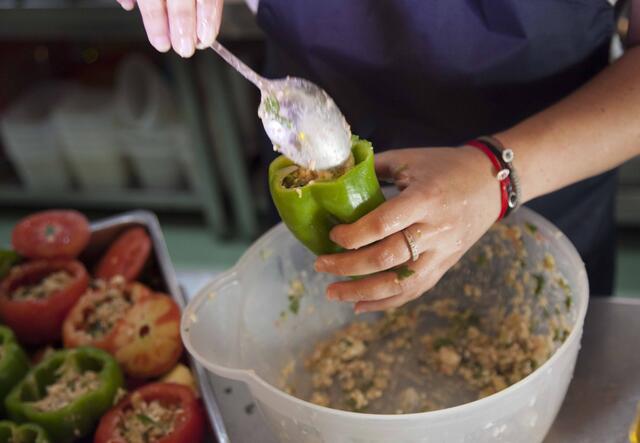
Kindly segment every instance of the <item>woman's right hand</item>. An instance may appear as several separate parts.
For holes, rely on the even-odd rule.
[[[159,52],[165,52],[172,48],[182,57],[190,57],[194,53],[196,48],[204,48],[210,46],[216,38],[220,28],[224,0],[117,0],[124,9],[130,11],[138,4],[149,41]]]

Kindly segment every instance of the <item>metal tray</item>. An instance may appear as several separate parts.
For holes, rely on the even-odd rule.
[[[100,220],[91,224],[92,233],[89,245],[83,253],[82,261],[90,265],[94,263],[121,232],[128,228],[135,226],[140,226],[146,229],[151,238],[153,246],[153,253],[150,262],[143,273],[143,282],[150,285],[153,289],[165,292],[170,295],[183,310],[187,303],[187,297],[178,282],[176,273],[171,262],[162,231],[157,217],[149,211],[137,210]],[[209,378],[204,368],[195,362],[189,354],[188,358],[191,367],[194,371],[196,379],[213,431],[213,439],[219,443],[230,443],[229,439]]]

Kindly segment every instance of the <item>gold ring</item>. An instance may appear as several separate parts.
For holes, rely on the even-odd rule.
[[[412,234],[410,233],[409,228],[407,228],[403,230],[402,231],[410,251],[412,261],[417,261],[419,257],[419,254],[415,240]]]

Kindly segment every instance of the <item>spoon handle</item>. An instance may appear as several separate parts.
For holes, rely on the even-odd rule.
[[[229,64],[247,79],[262,91],[266,80],[258,74],[218,42],[218,41],[214,41],[211,48]]]

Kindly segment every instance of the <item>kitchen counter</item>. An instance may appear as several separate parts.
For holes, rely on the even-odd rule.
[[[559,414],[544,443],[628,443],[628,431],[640,399],[640,309],[640,299],[612,298],[592,298],[587,314],[582,344],[573,379]],[[244,384],[211,375],[211,381],[225,421],[228,439],[221,442],[246,443],[277,443],[253,402],[250,394]],[[189,294],[193,294],[198,285],[189,277],[184,282]]]
[[[628,443],[628,432],[640,401],[640,299],[612,298],[591,298],[587,314],[582,344],[573,378],[566,397],[558,416],[544,443]]]

